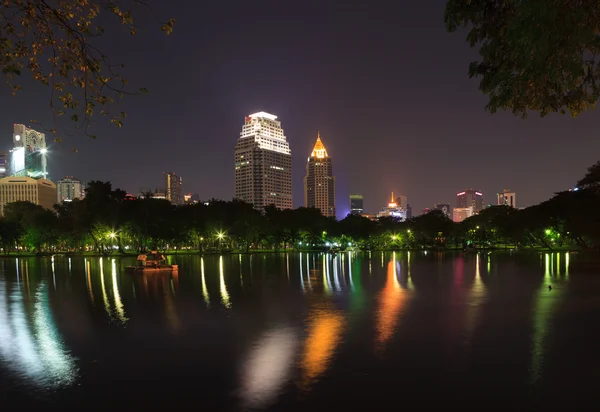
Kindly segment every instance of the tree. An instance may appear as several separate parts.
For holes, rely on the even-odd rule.
[[[600,46],[598,31],[600,19],[600,2],[591,0],[578,1],[570,0],[497,0],[493,1],[479,0],[449,0],[446,5],[445,22],[449,32],[468,27],[467,41],[471,47],[478,47],[481,60],[470,64],[468,76],[481,78],[480,90],[490,97],[486,109],[493,113],[499,109],[508,110],[525,118],[530,110],[539,112],[542,117],[552,112],[570,113],[573,117],[594,106],[600,95],[599,79],[600,67],[596,54]]]
[[[600,161],[593,165],[588,168],[588,171],[584,177],[578,181],[577,186],[578,189],[590,189],[597,192],[600,188]]]
[[[134,21],[134,9],[142,7],[150,10],[147,0],[4,0],[0,6],[0,67],[14,95],[21,88],[20,81],[23,71],[29,71],[34,80],[50,88],[50,105],[55,118],[67,114],[78,128],[84,130],[87,135],[91,116],[99,109],[101,115],[109,117],[111,122],[120,127],[126,114],[111,111],[109,105],[117,100],[124,94],[135,94],[127,88],[127,79],[115,68],[124,66],[114,64],[109,57],[96,47],[94,39],[103,35],[105,29],[101,24],[107,21],[104,16],[116,18],[133,36],[138,28]],[[175,20],[171,19],[161,23],[163,32],[171,34]],[[138,91],[145,92],[145,88]]]
[[[0,241],[2,245],[3,251],[6,256],[8,256],[12,250],[17,244],[23,235],[23,230],[21,225],[19,222],[8,220],[5,218],[0,218]]]

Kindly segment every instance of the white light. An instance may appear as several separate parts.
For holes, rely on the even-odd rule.
[[[25,149],[24,147],[20,147],[16,149],[14,149],[12,157],[13,159],[13,172],[15,173],[25,169]]]
[[[270,120],[274,120],[277,119],[277,116],[264,112],[257,112],[257,113],[249,115],[249,117],[254,118],[266,118]]]
[[[242,385],[241,396],[246,408],[262,408],[267,406],[276,399],[281,388],[289,381],[299,341],[295,330],[291,328],[282,328],[277,330],[272,330],[265,333],[251,347],[250,352],[244,362],[242,374]]]
[[[41,149],[40,152],[41,154],[45,154],[47,153],[47,149],[45,148]]]
[[[20,135],[16,134],[18,135],[15,135],[15,139],[16,141],[20,141]]]

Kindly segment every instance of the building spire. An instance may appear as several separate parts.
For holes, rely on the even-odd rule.
[[[320,137],[320,131],[318,131],[317,135],[317,139],[315,145],[311,154],[311,157],[324,158],[328,157],[328,155],[324,145],[323,144]]]

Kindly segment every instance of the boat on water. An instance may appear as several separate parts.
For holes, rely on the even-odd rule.
[[[178,271],[178,265],[167,264],[165,256],[161,254],[159,255],[156,251],[152,251],[148,254],[142,254],[138,255],[137,259],[137,265],[133,266],[128,266],[124,269],[129,272],[142,273],[156,272],[167,271]]]

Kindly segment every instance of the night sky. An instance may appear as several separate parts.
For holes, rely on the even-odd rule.
[[[109,26],[101,47],[115,62],[124,63],[132,88],[148,87],[149,95],[130,97],[119,106],[129,114],[122,129],[97,119],[95,141],[80,135],[50,146],[49,171],[53,181],[71,174],[83,180],[106,180],[134,194],[142,186],[161,187],[163,171],[173,171],[184,177],[184,191],[199,193],[201,198],[231,199],[234,194],[234,149],[245,115],[262,110],[278,115],[293,153],[294,205],[303,205],[303,178],[306,159],[320,130],[337,178],[337,200],[338,218],[349,212],[349,193],[363,193],[366,212],[374,212],[387,203],[391,191],[407,196],[415,214],[437,202],[454,204],[456,192],[472,186],[484,193],[484,203],[496,203],[495,193],[507,187],[516,191],[518,206],[532,205],[551,197],[554,192],[570,188],[600,156],[600,141],[596,136],[600,123],[598,112],[591,111],[575,119],[554,114],[542,119],[535,112],[525,121],[508,113],[485,113],[486,97],[478,91],[478,81],[468,79],[467,69],[477,53],[465,43],[465,32],[447,34],[443,23],[444,0],[368,2],[360,6],[331,1],[275,2],[207,2],[173,0],[155,3],[158,15],[178,19],[172,36],[165,36],[147,15],[139,19],[145,27],[133,38],[119,24]],[[11,148],[12,124],[44,119],[51,126],[47,88],[25,81],[23,93],[13,99],[4,87],[0,101],[2,149]]]

